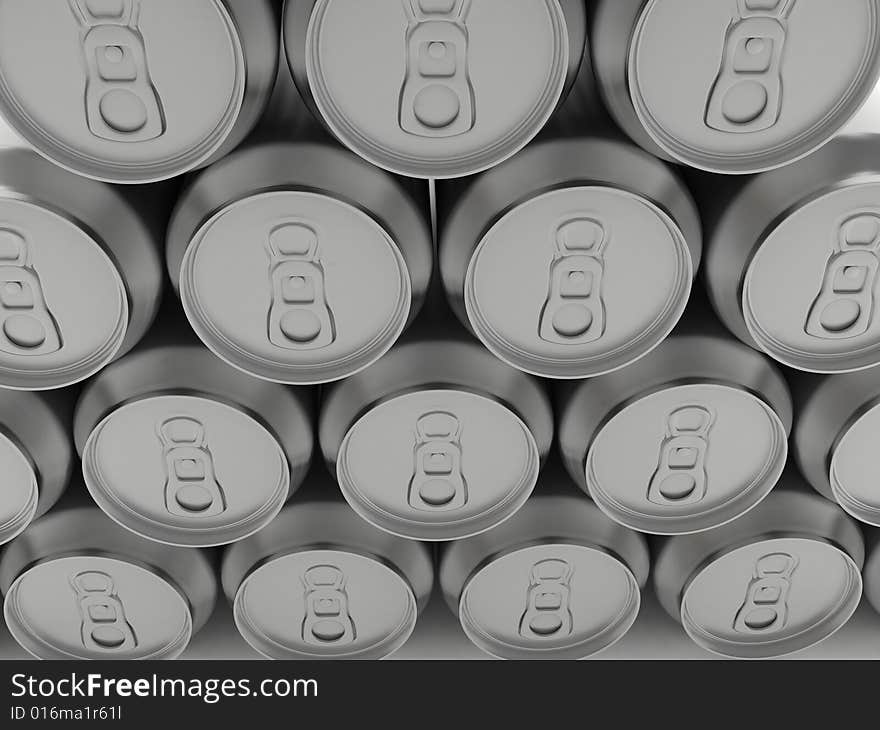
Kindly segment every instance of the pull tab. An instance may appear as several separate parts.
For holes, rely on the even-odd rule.
[[[789,613],[788,603],[792,582],[792,578],[799,562],[798,558],[788,553],[779,552],[764,555],[756,561],[753,576],[748,585],[745,599],[736,614],[733,627],[736,632],[748,634],[763,634],[781,630],[785,627]]]
[[[739,16],[728,29],[724,42],[721,65],[708,98],[704,120],[708,127],[724,133],[752,133],[772,128],[778,122],[782,108],[782,63],[788,29],[787,20],[797,0],[739,0]]]
[[[676,408],[667,415],[665,436],[660,446],[658,463],[649,483],[647,497],[650,502],[666,506],[690,505],[700,502],[707,493],[708,476],[706,464],[709,446],[709,435],[715,420],[715,413],[704,405],[694,404]]]
[[[540,314],[539,335],[542,340],[559,345],[582,345],[597,341],[604,335],[606,328],[606,310],[603,294],[603,283],[605,268],[604,252],[609,242],[609,234],[606,227],[599,219],[588,216],[579,216],[561,222],[554,231],[555,253],[550,265],[548,294]]]
[[[855,213],[843,221],[837,231],[837,248],[828,259],[822,278],[821,288],[810,309],[804,331],[814,337],[829,340],[849,339],[866,334],[873,324],[875,304],[875,290],[880,269],[880,213],[872,211]]]
[[[470,131],[475,125],[475,94],[469,71],[468,49],[469,41],[466,19],[472,0],[401,0],[408,20],[407,37],[407,64],[399,105],[399,125],[404,132],[425,138],[444,138],[456,136]]]
[[[571,581],[574,571],[573,567],[567,560],[551,558],[536,562],[531,569],[525,609],[520,619],[519,626],[519,634],[525,638],[541,640],[559,638],[571,634],[573,630],[573,617],[571,609]]]
[[[166,476],[164,490],[165,505],[168,512],[174,516],[190,518],[197,517],[212,517],[223,513],[226,508],[225,492],[217,480],[213,456],[206,442],[206,430],[203,422],[188,416],[177,416],[165,420],[158,425],[157,430],[162,445]]]
[[[468,500],[467,483],[462,470],[461,420],[454,414],[446,411],[432,411],[422,415],[417,421],[414,454],[414,472],[408,488],[408,503],[414,509],[433,512],[453,510],[464,506]]]
[[[134,629],[126,618],[124,606],[116,592],[113,577],[102,571],[82,571],[70,577],[69,582],[75,594],[81,618],[81,640],[84,648],[91,651],[109,652],[129,650],[137,647],[138,642]]]
[[[87,126],[95,137],[115,142],[142,142],[155,139],[163,135],[167,128],[163,105],[151,77],[147,61],[145,40],[139,28],[141,0],[68,0],[71,11],[81,27],[81,42],[85,59],[86,73],[85,104]]]
[[[60,350],[63,344],[59,325],[47,305],[41,280],[37,272],[31,265],[31,249],[23,232],[0,226],[0,351],[16,356],[33,356],[46,355]]]
[[[302,640],[308,644],[324,646],[330,645],[339,646],[353,643],[357,637],[355,625],[349,609],[349,597],[346,591],[346,576],[341,569],[333,565],[316,565],[307,569],[301,578],[304,588],[305,613],[302,625]]]
[[[317,350],[333,344],[337,335],[334,315],[327,299],[325,271],[319,256],[319,236],[317,228],[305,221],[293,219],[275,225],[268,234],[267,244],[270,260],[270,282],[272,294],[268,316],[268,338],[273,345],[290,350]]]

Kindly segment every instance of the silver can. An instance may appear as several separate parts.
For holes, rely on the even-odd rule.
[[[259,118],[273,84],[278,61],[279,31],[275,10],[269,0],[75,0],[39,4],[26,0],[1,0],[0,5],[0,112],[18,133],[51,161],[82,175],[114,183],[144,183],[170,178],[218,159],[239,144]]]
[[[694,4],[691,0],[596,0],[591,26],[591,43],[598,85],[614,118],[635,141],[658,156],[717,173],[752,173],[783,166],[812,152],[831,139],[860,108],[874,88],[880,69],[880,3],[876,0],[711,0]]]
[[[440,266],[447,295],[458,317],[502,360],[526,372],[550,378],[586,378],[616,370],[646,355],[668,335],[683,313],[700,260],[702,244],[699,216],[688,191],[670,168],[639,149],[622,142],[596,138],[554,140],[535,143],[514,158],[470,181],[437,186],[440,209]]]
[[[644,539],[638,534],[610,520],[587,499],[575,492],[565,476],[548,478],[545,473],[537,492],[511,520],[478,536],[444,546],[439,565],[439,580],[447,603],[460,620],[464,632],[475,645],[494,656],[507,659],[581,659],[605,649],[624,636],[637,618],[649,569],[649,553]]]
[[[137,537],[114,523],[96,508],[76,507],[59,510],[38,520],[8,546],[0,559],[0,591],[4,596],[4,617],[11,634],[28,652],[41,659],[171,659],[181,655],[196,632],[206,623],[216,603],[217,584],[212,563],[201,551],[169,547]]]
[[[840,137],[819,152],[791,166],[748,179],[739,184],[700,179],[699,186],[706,201],[707,240],[706,277],[714,306],[729,329],[746,343],[758,347],[782,363],[799,370],[826,373],[847,372],[880,365],[880,317],[876,317],[880,263],[880,209],[876,203],[880,188],[880,135]],[[784,281],[785,297],[778,295]]]
[[[70,479],[73,463],[73,447],[69,432],[69,418],[72,404],[68,395],[63,393],[41,394],[0,389],[0,472],[3,476],[3,484],[0,490],[0,545],[8,542],[18,535],[36,518],[48,511],[60,498]]]
[[[374,366],[333,387],[324,395],[319,423],[319,438],[325,459],[335,471],[342,493],[357,513],[381,529],[405,537],[424,540],[450,540],[477,534],[510,517],[525,503],[535,485],[543,458],[547,455],[554,431],[549,398],[540,383],[497,360],[475,340],[434,328],[429,338],[420,333],[397,345]]]
[[[776,484],[787,460],[787,439],[792,423],[791,397],[785,380],[766,358],[712,328],[694,328],[675,333],[644,358],[626,369],[563,388],[559,395],[559,443],[568,471],[609,517],[633,529],[655,534],[681,534],[708,530],[733,520],[756,506]]]
[[[434,571],[431,552],[424,544],[388,535],[365,522],[341,500],[331,479],[312,473],[302,494],[297,496],[265,530],[229,548],[223,559],[222,583],[240,633],[254,649],[271,659],[382,659],[397,650],[407,641],[432,591]]]
[[[850,515],[863,522],[880,526],[880,497],[873,477],[879,464],[876,443],[880,419],[880,370],[876,369],[831,376],[799,376],[793,381],[797,416],[792,443],[798,466],[808,481],[820,494],[836,502]]]
[[[880,531],[873,529],[865,530],[866,558],[863,570],[864,594],[868,602],[875,611],[880,613],[880,548]]]
[[[182,196],[170,225],[167,246],[168,269],[193,329],[212,351],[234,367],[266,380],[296,384],[313,384],[345,378],[373,363],[390,348],[421,306],[432,270],[433,248],[426,199],[420,202],[414,191],[345,150],[317,142],[265,143],[234,153],[199,175]]]
[[[377,0],[286,0],[283,25],[284,41],[292,74],[309,105],[340,141],[375,165],[411,177],[442,178],[459,177],[486,169],[518,152],[541,130],[578,74],[584,53],[586,37],[585,9],[581,0]]]
[[[159,249],[166,191],[146,188],[138,199],[124,191],[65,172],[27,150],[12,148],[0,150],[0,387],[27,390],[44,390],[68,386],[88,378],[139,341],[153,321],[161,297],[162,275]]]
[[[715,653],[734,658],[768,658],[792,653],[819,643],[846,624],[859,604],[862,592],[861,570],[865,554],[862,536],[855,522],[834,504],[814,494],[787,488],[774,491],[758,508],[733,523],[706,533],[670,538],[660,546],[655,557],[653,579],[658,598],[667,612],[682,624],[689,636],[700,646]],[[789,486],[797,486],[798,478],[792,477]]]
[[[173,341],[148,343],[107,369],[84,389],[75,411],[74,434],[86,485],[98,505],[120,525],[144,537],[177,546],[204,547],[237,541],[263,528],[277,515],[292,492],[298,487],[309,464],[313,440],[309,396],[286,387],[253,379],[226,365],[202,346]]]

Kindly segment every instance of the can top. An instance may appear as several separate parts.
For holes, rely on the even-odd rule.
[[[350,376],[377,360],[391,347],[409,321],[413,289],[409,272],[397,243],[382,225],[358,207],[332,195],[293,189],[259,193],[236,201],[216,213],[197,231],[185,253],[180,271],[180,295],[190,323],[208,347],[231,365],[261,378],[283,383],[314,384]]]
[[[245,97],[247,72],[242,42],[236,25],[223,0],[199,0],[183,3],[172,0],[72,0],[39,6],[25,0],[13,0],[0,5],[0,110],[11,125],[42,154],[65,168],[93,178],[119,183],[146,182],[173,177],[207,162],[229,136],[237,122]]]
[[[877,465],[876,435],[880,426],[880,406],[875,398],[868,408],[859,414],[854,414],[854,418],[838,438],[832,450],[829,470],[831,491],[834,498],[849,514],[863,522],[880,527],[880,502],[873,482],[870,477]]]
[[[784,490],[769,496],[762,506],[734,523],[702,535],[673,538],[659,552],[654,575],[660,601],[672,615],[678,616],[690,637],[703,648],[730,657],[763,658],[791,653],[815,645],[844,625],[858,606],[862,590],[861,565],[865,552],[858,528],[839,508],[818,496]]]
[[[0,432],[0,472],[4,475],[3,488],[0,492],[0,545],[10,541],[24,530],[36,515],[40,496],[37,474],[34,464],[29,457],[12,438]]]
[[[445,178],[462,176],[483,170],[514,154],[537,134],[554,111],[563,92],[569,68],[569,38],[564,13],[557,0],[388,0],[366,3],[355,0],[317,0],[306,35],[306,73],[316,106],[335,135],[360,155],[383,168],[414,177]],[[293,37],[294,12],[291,8],[286,19],[286,36]],[[292,48],[287,49],[293,66]]]
[[[671,385],[619,406],[601,427],[590,445],[586,460],[586,480],[590,495],[610,517],[634,529],[654,534],[681,534],[711,529],[736,518],[757,505],[775,485],[785,465],[787,456],[787,431],[779,416],[767,403],[743,388],[709,382]]]
[[[120,525],[144,537],[173,545],[196,547],[220,545],[242,539],[270,523],[286,502],[290,487],[290,466],[278,438],[246,411],[212,398],[193,395],[156,394],[131,401],[110,412],[91,432],[82,451],[83,475],[88,489],[100,507]]]
[[[134,562],[96,555],[70,555],[44,561],[27,570],[15,580],[5,596],[4,613],[7,625],[14,638],[33,655],[42,659],[169,659],[178,656],[186,648],[193,632],[192,616],[186,599],[178,589],[158,574]]]
[[[610,186],[572,185],[540,194],[513,207],[484,234],[471,259],[464,282],[464,303],[471,327],[491,351],[511,365],[537,375],[554,378],[581,378],[599,375],[624,366],[648,353],[670,333],[686,306],[694,273],[694,262],[683,233],[669,215],[643,196]]]
[[[480,535],[448,546],[441,560],[440,579],[447,602],[458,614],[464,631],[477,646],[498,657],[512,659],[579,659],[602,651],[626,634],[639,612],[641,589],[648,574],[648,552],[643,537],[611,521],[583,496],[540,493],[532,498],[516,515],[502,525]]]
[[[537,479],[541,457],[534,435],[518,415],[494,398],[462,389],[434,388],[410,391],[384,400],[363,414],[347,431],[336,460],[337,477],[344,496],[362,517],[390,533],[421,540],[450,540],[477,534],[512,516],[529,497]]]
[[[694,4],[686,0],[649,0],[642,10],[629,46],[628,71],[629,93],[640,122],[652,139],[672,158],[695,167],[722,173],[752,173],[781,166],[812,152],[827,141],[851,118],[872,91],[880,68],[877,0],[842,0],[830,4],[799,0],[732,0]],[[670,88],[669,78],[677,79]]]
[[[120,273],[101,241],[71,217],[47,205],[17,194],[0,195],[0,360],[0,384],[9,388],[37,390],[65,387],[91,376],[114,358],[125,341],[129,323],[129,297]]]
[[[824,190],[791,210],[765,234],[753,256],[744,276],[741,301],[746,326],[754,341],[772,357],[794,368],[811,372],[836,373],[853,371],[880,365],[880,319],[877,315],[876,285],[880,275],[880,207],[876,204],[880,183],[876,176],[861,176]],[[785,280],[787,296],[779,298],[779,283]]]

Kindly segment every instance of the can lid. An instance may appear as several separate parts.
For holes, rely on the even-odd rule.
[[[234,129],[244,100],[247,71],[239,32],[222,0],[180,3],[173,0],[72,0],[39,7],[30,2],[4,2],[0,8],[0,110],[12,127],[45,156],[67,169],[98,179],[122,183],[155,181],[184,173],[208,161]]]
[[[752,173],[781,166],[812,152],[827,141],[852,117],[872,91],[880,68],[880,33],[877,2],[858,0],[819,3],[794,0],[736,0],[695,4],[687,0],[649,0],[643,8],[630,45],[628,64],[629,93],[641,124],[654,141],[670,156],[689,165],[720,173]]]
[[[17,389],[38,390],[69,386],[94,374],[114,358],[124,341],[129,321],[129,304],[125,286],[117,267],[92,235],[59,212],[18,197],[0,197],[0,365],[0,386]]]
[[[0,433],[0,471],[3,475],[3,487],[0,491],[0,545],[10,541],[24,530],[35,517],[39,499],[39,486],[35,467],[33,463],[13,440]]]
[[[758,345],[778,361],[801,370],[826,373],[848,372],[880,365],[880,319],[877,315],[877,283],[880,278],[880,207],[876,203],[880,190],[880,180],[870,178],[825,192],[792,211],[773,228],[760,243],[746,272],[742,293],[742,305],[746,326]],[[779,284],[785,280],[785,297],[779,297]]]
[[[416,598],[408,582],[388,565],[371,557],[339,549],[309,549],[288,554],[263,563],[244,579],[234,598],[234,618],[239,631],[255,649],[269,658],[280,659],[380,659],[390,654],[404,644],[414,629],[418,614]]]
[[[669,216],[644,197],[613,187],[575,186],[550,191],[520,204],[500,218],[481,239],[468,266],[464,287],[465,306],[472,328],[488,348],[504,361],[527,372],[550,378],[585,378],[616,370],[647,354],[669,334],[683,313],[692,287],[693,261],[683,234]]]
[[[453,540],[483,532],[513,515],[530,496],[539,474],[540,456],[534,435],[516,414],[494,399],[462,390],[437,389],[412,391],[386,400],[365,413],[346,433],[337,458],[337,476],[342,493],[357,513],[381,529],[405,537],[424,540]]]
[[[586,457],[586,478],[589,492],[599,507],[613,519],[636,530],[657,534],[683,534],[709,530],[735,519],[760,503],[777,483],[787,459],[787,431],[779,416],[761,399],[739,387],[707,382],[667,387],[626,404],[605,422],[590,446]]]
[[[843,509],[858,520],[876,526],[880,526],[880,501],[877,494],[876,483],[871,477],[876,471],[877,462],[876,436],[880,427],[880,405],[875,404],[859,416],[845,429],[833,448],[830,463],[830,483],[833,496]]]
[[[162,395],[135,400],[113,411],[92,430],[83,450],[83,474],[87,487],[98,505],[116,522],[135,533],[158,542],[187,547],[205,547],[234,542],[258,531],[275,517],[289,496],[290,470],[285,453],[275,436],[254,418],[239,409],[209,398],[185,395]]]
[[[513,659],[580,659],[605,649],[626,634],[636,619],[641,601],[639,584],[631,571],[619,560],[604,550],[562,541],[531,546],[510,552],[489,561],[476,571],[466,584],[460,598],[459,617],[465,633],[480,648],[500,658]]]
[[[569,65],[569,42],[564,14],[557,0],[390,0],[366,3],[355,0],[317,0],[306,36],[306,71],[315,103],[329,127],[348,147],[382,168],[414,177],[449,178],[475,173],[494,165],[518,151],[540,131],[557,106],[565,84]]]
[[[334,197],[310,192],[289,190],[261,193],[238,201],[221,210],[202,226],[188,247],[181,267],[180,290],[182,302],[193,328],[209,348],[228,363],[252,375],[272,381],[295,384],[313,384],[345,378],[375,362],[393,345],[409,319],[412,291],[408,269],[396,242],[378,222],[356,207]]]
[[[4,615],[11,634],[29,652],[40,659],[169,659],[178,656],[188,644],[193,631],[193,621],[187,600],[177,588],[153,571],[134,563],[114,558],[84,554],[57,558],[38,563],[20,575],[7,592],[4,604]]]
[[[810,538],[786,537],[757,541],[730,551],[713,560],[695,575],[684,590],[681,606],[681,617],[684,628],[694,641],[708,650],[727,656],[743,658],[765,658],[786,654],[809,647],[827,638],[847,622],[857,607],[862,594],[862,578],[858,567],[849,555],[828,542]]]

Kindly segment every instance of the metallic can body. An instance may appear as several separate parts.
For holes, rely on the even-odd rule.
[[[766,497],[779,478],[787,459],[787,438],[792,422],[791,398],[784,378],[765,358],[711,328],[695,328],[672,335],[644,359],[623,370],[562,388],[558,394],[559,443],[565,464],[574,479],[610,517],[631,528],[654,534],[681,534],[708,530],[740,517]]]
[[[96,508],[78,507],[59,510],[36,521],[7,547],[0,561],[0,589],[5,597],[4,613],[10,632],[25,649],[41,659],[173,659],[185,649],[191,637],[205,624],[214,607],[218,590],[213,566],[205,553],[162,545],[138,537],[118,526]]]
[[[440,265],[447,296],[458,317],[502,360],[526,372],[550,378],[585,378],[616,370],[646,355],[668,335],[684,311],[702,252],[700,221],[689,192],[671,169],[635,147],[606,138],[538,141],[519,155],[465,184],[448,183],[437,190],[440,210]]]
[[[0,368],[0,387],[28,390],[45,390],[72,385],[90,376],[134,346],[141,339],[153,321],[161,299],[162,283],[159,241],[164,231],[164,190],[143,190],[139,197],[105,184],[84,179],[59,169],[32,152],[14,148],[0,151]]]
[[[746,343],[757,347],[788,366],[810,372],[830,373],[851,372],[880,364],[880,319],[876,315],[875,289],[880,267],[880,216],[876,204],[880,165],[876,135],[841,137],[814,155],[783,169],[765,173],[738,184],[725,184],[702,180],[708,221],[706,277],[714,307],[729,329]],[[778,295],[779,285],[784,279],[787,289],[784,301]]]
[[[199,175],[186,190],[171,221],[167,242],[168,269],[194,330],[213,352],[235,367],[266,380],[304,385],[338,380],[365,368],[386,352],[419,310],[432,272],[432,243],[426,207],[407,186],[351,154],[326,143],[265,143],[240,150]]]
[[[773,492],[761,505],[740,519],[715,530],[695,535],[669,538],[660,545],[655,558],[653,580],[661,604],[672,617],[681,622],[692,639],[703,648],[727,656],[739,658],[766,658],[795,652],[820,642],[845,625],[858,605],[862,591],[861,570],[865,557],[864,544],[859,528],[837,506],[812,493],[797,490],[799,478],[788,475],[786,487]]]
[[[880,525],[880,511],[873,479],[876,448],[877,419],[880,414],[880,371],[875,369],[830,376],[798,375],[793,382],[796,410],[796,420],[792,442],[795,458],[799,468],[810,484],[823,496],[838,503],[848,514],[867,524]]]
[[[439,568],[440,584],[449,607],[458,616],[469,639],[486,652],[504,659],[581,659],[605,649],[624,636],[638,616],[641,592],[649,572],[649,552],[642,536],[608,519],[588,500],[571,489],[549,488],[569,483],[563,474],[559,480],[543,476],[538,493],[506,523],[473,537],[443,546]]]
[[[233,606],[236,624],[245,639],[264,656],[277,659],[382,659],[406,643],[433,589],[433,560],[427,545],[390,535],[367,524],[340,499],[331,480],[310,474],[308,492],[316,479],[321,482],[321,493],[296,497],[265,530],[228,548],[223,560],[222,581],[227,598]]]
[[[498,361],[476,342],[457,333],[431,332],[431,336],[409,336],[372,367],[335,386],[324,396],[319,423],[319,438],[324,458],[335,472],[343,494],[357,513],[380,528],[403,537],[425,540],[446,540],[476,534],[510,517],[525,502],[534,487],[542,461],[551,446],[553,427],[549,399],[540,383]]]
[[[344,144],[380,167],[412,177],[437,178],[462,177],[488,168],[517,152],[541,130],[579,74],[586,43],[586,12],[580,0],[454,0],[438,3],[427,0],[387,0],[366,4],[351,0],[287,0],[284,11],[283,34],[290,69],[300,91],[313,111]],[[518,77],[518,84],[509,83],[510,77]]]
[[[714,0],[696,6],[686,0],[599,0],[594,6],[590,29],[596,79],[611,114],[632,139],[654,154],[711,172],[733,174],[753,173],[780,167],[808,155],[830,140],[862,106],[874,87],[880,68],[880,46],[877,41],[880,6],[873,0],[847,0],[830,4],[796,0],[755,3],[750,0]]]
[[[75,442],[83,460],[83,476],[93,498],[115,521],[144,537],[178,546],[205,547],[233,542],[254,533],[270,522],[301,482],[313,452],[310,396],[287,387],[250,378],[231,368],[201,346],[184,342],[147,343],[91,382],[79,398],[74,421]]]
[[[3,51],[0,55],[0,112],[20,135],[54,163],[85,176],[114,183],[146,183],[170,178],[217,160],[239,144],[258,121],[274,83],[278,57],[278,22],[270,0],[199,0],[182,4],[171,0],[123,0],[112,5],[80,0],[43,7],[19,0],[5,0],[0,5]],[[192,53],[196,38],[202,52]]]
[[[67,486],[73,468],[73,447],[69,432],[69,419],[72,404],[69,395],[63,393],[41,394],[0,389],[0,471],[3,475],[3,487],[0,491],[0,545],[8,542],[17,536],[35,519],[47,512],[58,500]]]

